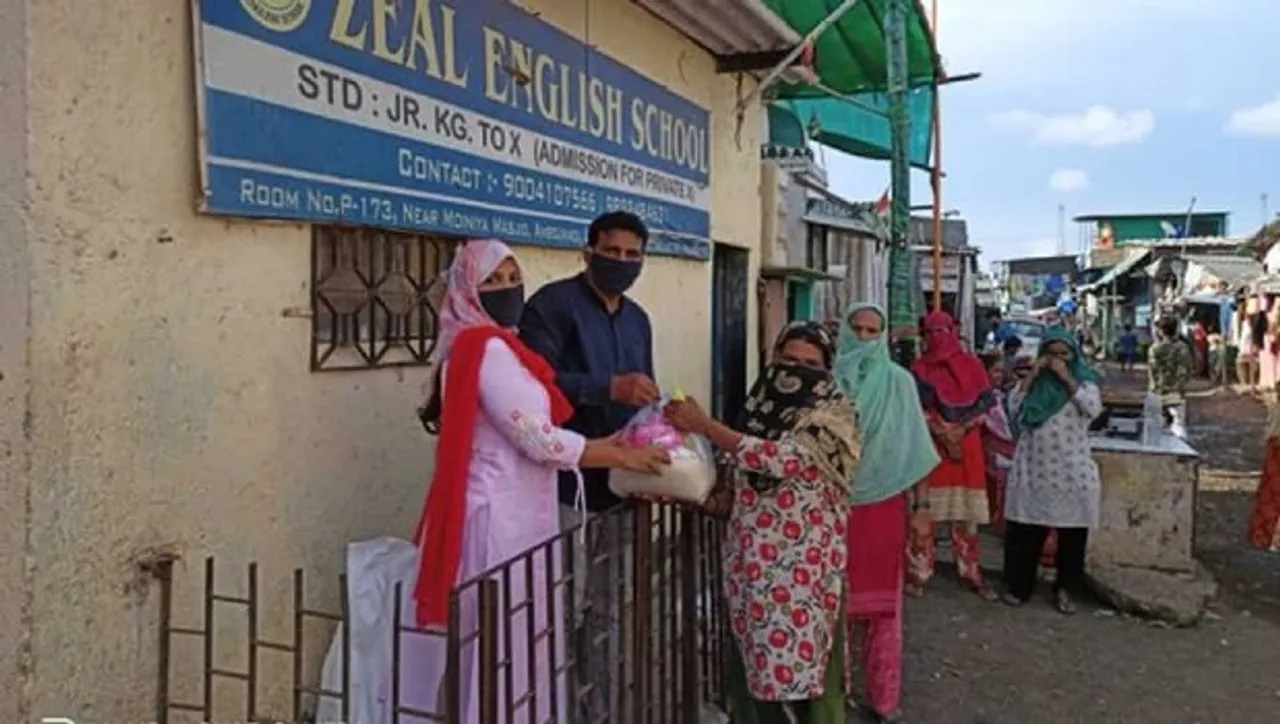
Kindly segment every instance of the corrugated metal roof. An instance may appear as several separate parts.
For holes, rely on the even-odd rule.
[[[1207,237],[1167,238],[1145,239],[1128,239],[1116,245],[1116,248],[1136,247],[1155,248],[1171,248],[1220,247],[1241,246],[1249,241],[1249,237],[1228,237],[1211,236]]]
[[[1132,270],[1150,254],[1150,249],[1145,248],[1135,250],[1126,258],[1112,267],[1096,281],[1090,284],[1082,285],[1078,288],[1082,291],[1089,291],[1109,284]]]
[[[1072,220],[1078,222],[1103,221],[1118,219],[1135,219],[1176,217],[1180,218],[1188,215],[1187,211],[1174,211],[1172,212],[1138,213],[1124,213],[1106,214],[1092,213],[1075,216]],[[1221,211],[1193,211],[1189,214],[1192,218],[1210,216],[1229,216],[1229,212]]]
[[[1232,288],[1237,288],[1245,285],[1263,276],[1265,270],[1262,264],[1250,257],[1226,256],[1187,255],[1182,258],[1189,264],[1195,265],[1200,267],[1211,276],[1225,283]]]

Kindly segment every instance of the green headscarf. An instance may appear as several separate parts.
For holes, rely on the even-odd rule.
[[[873,310],[885,321],[885,312],[874,304],[854,303],[841,321],[834,373],[843,391],[857,403],[863,446],[862,460],[853,480],[852,502],[858,506],[886,500],[909,489],[936,467],[940,460],[926,424],[915,382],[911,374],[891,360],[887,330],[875,340],[866,341],[855,338],[849,323],[853,314],[865,310]]]
[[[1023,401],[1016,420],[1018,431],[1024,431],[1038,427],[1062,410],[1069,402],[1068,389],[1058,377],[1048,370],[1042,370],[1035,378]],[[1072,332],[1060,327],[1050,327],[1045,332],[1036,355],[1043,356],[1048,346],[1056,341],[1070,347],[1072,354],[1068,367],[1071,376],[1080,384],[1097,383],[1099,377],[1095,370],[1087,363],[1080,351],[1077,338]]]

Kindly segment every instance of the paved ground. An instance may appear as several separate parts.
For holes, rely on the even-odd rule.
[[[1189,405],[1192,441],[1204,456],[1197,532],[1200,555],[1224,583],[1224,593],[1210,618],[1194,629],[1168,629],[1089,605],[1072,618],[1059,615],[1044,601],[1015,610],[984,602],[959,588],[950,572],[942,572],[925,599],[909,602],[905,712],[908,722],[947,724],[1112,724],[1207,724],[1218,722],[1241,724],[1280,722],[1280,557],[1247,550],[1242,541],[1260,460],[1264,408],[1250,396],[1223,392],[1198,394]]]

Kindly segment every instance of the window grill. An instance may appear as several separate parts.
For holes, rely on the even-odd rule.
[[[312,371],[319,371],[426,365],[435,344],[439,307],[444,291],[441,274],[448,266],[458,242],[453,239],[362,228],[315,225],[312,240]]]

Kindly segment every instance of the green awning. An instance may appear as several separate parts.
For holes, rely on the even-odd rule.
[[[886,93],[863,93],[852,97],[856,104],[833,97],[779,101],[770,105],[768,114],[770,144],[796,146],[796,136],[802,135],[814,141],[857,157],[884,160],[890,159],[891,129],[886,115],[889,103]],[[911,126],[909,157],[913,166],[924,169],[930,169],[931,158],[934,91],[930,86],[911,90],[908,100]]]
[[[814,45],[814,70],[824,86],[841,94],[852,94],[887,91],[887,56],[883,25],[887,0],[860,0],[832,26],[818,37]],[[942,74],[927,17],[919,0],[908,0],[908,82],[911,87],[929,86]],[[842,0],[765,0],[768,7],[803,37],[842,4]],[[787,99],[824,97],[823,91],[806,85],[778,85],[776,98]]]

